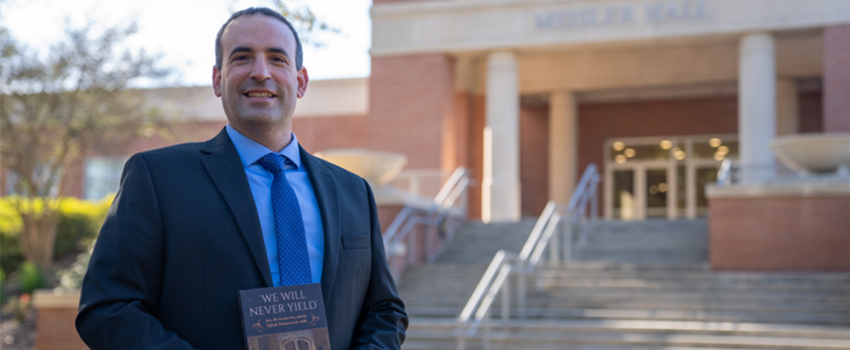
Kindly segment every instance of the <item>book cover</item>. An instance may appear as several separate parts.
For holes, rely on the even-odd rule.
[[[329,336],[321,288],[320,284],[310,284],[253,289],[239,291],[239,298],[243,329],[246,339],[246,349],[251,350],[330,350]]]

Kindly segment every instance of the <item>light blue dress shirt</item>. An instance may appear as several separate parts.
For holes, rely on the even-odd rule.
[[[227,125],[226,130],[240,157],[254,198],[264,239],[266,252],[273,280],[275,286],[280,286],[277,246],[277,240],[271,198],[271,190],[273,175],[255,162],[272,151]],[[279,153],[286,158],[284,170],[286,178],[293,189],[298,199],[304,225],[313,283],[320,283],[323,265],[324,245],[323,227],[319,209],[314,190],[301,161],[297,138],[293,133],[291,142]]]

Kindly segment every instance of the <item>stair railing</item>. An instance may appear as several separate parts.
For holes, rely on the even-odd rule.
[[[599,173],[595,164],[591,163],[586,169],[580,181],[567,206],[565,218],[568,220],[567,230],[572,230],[572,225],[581,222],[585,217],[586,211],[589,207],[589,218],[592,222],[598,219],[598,193],[597,189],[598,185],[601,180],[601,176]],[[579,242],[582,247],[587,242],[588,234],[593,231],[591,229],[580,230]],[[569,254],[572,250],[565,250],[565,254]]]
[[[472,181],[466,168],[460,166],[453,173],[435,197],[429,208],[423,210],[413,206],[405,206],[386,230],[383,236],[385,248],[394,278],[398,279],[406,266],[415,264],[418,239],[415,238],[417,225],[424,225],[426,233],[430,231],[438,231],[441,225],[450,218],[456,218],[465,219],[467,214],[467,202],[465,194]],[[444,243],[439,249],[434,249],[433,234],[426,234],[425,251],[426,261],[430,263],[434,260],[445,245],[453,237],[456,227],[450,223],[447,223]],[[393,258],[407,254],[407,260],[400,265],[393,263]]]
[[[565,261],[571,260],[572,226],[589,216],[589,220],[598,220],[598,184],[601,178],[594,163],[590,163],[586,169],[578,185],[566,207],[554,201],[549,201],[534,226],[527,240],[519,254],[503,250],[497,252],[457,319],[458,325],[456,332],[458,350],[465,350],[467,338],[474,338],[480,326],[484,326],[483,344],[485,350],[491,350],[490,308],[497,295],[501,293],[501,323],[506,326],[510,318],[510,294],[509,277],[511,273],[517,274],[518,304],[518,317],[524,319],[527,315],[526,275],[537,274],[537,289],[542,290],[544,286],[544,275],[539,263],[547,247],[550,251],[550,262],[555,265],[560,264],[556,232],[560,222],[564,219]],[[580,242],[587,239],[588,229],[580,230]]]
[[[734,183],[733,178],[733,166],[732,162],[729,158],[725,158],[721,163],[721,167],[719,168],[716,183],[720,186],[730,186]]]

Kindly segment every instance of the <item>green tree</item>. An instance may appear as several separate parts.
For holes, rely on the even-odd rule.
[[[2,168],[13,175],[14,190],[20,197],[12,204],[22,217],[21,249],[25,259],[41,268],[47,268],[52,264],[57,218],[57,197],[63,170],[93,149],[119,150],[144,130],[161,123],[155,114],[143,108],[143,97],[131,89],[131,84],[144,80],[150,82],[165,78],[171,72],[157,66],[158,57],[149,55],[142,50],[135,51],[119,49],[126,38],[135,33],[136,27],[132,24],[125,27],[106,28],[93,36],[93,26],[66,29],[66,39],[52,47],[47,55],[40,55],[15,40],[6,29],[0,28],[0,151],[2,155]]]

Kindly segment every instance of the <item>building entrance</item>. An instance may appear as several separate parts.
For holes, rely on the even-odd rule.
[[[738,144],[736,135],[706,135],[701,136],[652,137],[642,138],[620,138],[607,140],[605,144],[605,170],[604,195],[605,215],[607,219],[634,220],[643,220],[649,218],[694,218],[706,215],[707,205],[705,194],[705,185],[715,181],[720,162],[727,158],[736,161],[738,157]]]

